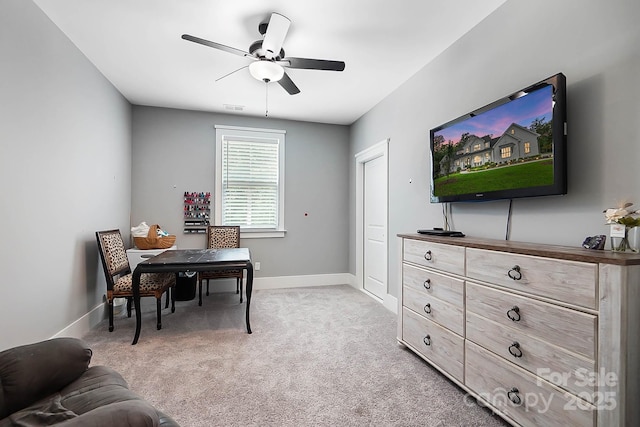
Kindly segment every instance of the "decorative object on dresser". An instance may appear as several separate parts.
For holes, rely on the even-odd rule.
[[[606,239],[606,235],[598,235],[594,236],[590,236],[586,237],[582,244],[582,247],[588,249],[603,250],[605,245]]]
[[[629,238],[629,232],[634,228],[640,225],[640,210],[632,210],[633,203],[629,202],[621,202],[617,208],[611,208],[607,209],[603,212],[607,221],[610,226],[610,233],[611,249],[615,251],[619,251],[623,252],[628,250],[633,252],[637,252],[639,248],[634,248],[631,244]]]
[[[636,354],[640,340],[634,330],[640,319],[640,255],[587,249],[465,237],[456,239],[418,234],[400,235],[401,273],[398,318],[398,340],[424,359],[478,400],[514,425],[537,426],[617,426],[640,425],[640,408],[634,401],[640,390],[640,361]]]

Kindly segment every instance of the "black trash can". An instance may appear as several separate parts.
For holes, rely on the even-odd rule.
[[[176,279],[175,296],[176,301],[187,301],[195,299],[196,292],[197,272],[184,273],[186,272],[179,272]]]

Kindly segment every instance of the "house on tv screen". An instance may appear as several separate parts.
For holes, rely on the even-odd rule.
[[[441,159],[440,166],[441,176],[447,175],[446,171],[453,173],[484,166],[498,166],[512,163],[519,160],[542,158],[551,156],[551,152],[543,153],[539,139],[541,135],[525,127],[512,123],[500,137],[494,137],[487,135],[480,137],[469,134],[463,135],[451,162],[447,155]]]

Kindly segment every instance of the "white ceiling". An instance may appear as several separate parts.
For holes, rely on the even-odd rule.
[[[248,64],[252,60],[180,39],[185,33],[246,51],[251,43],[260,39],[258,24],[275,12],[288,16],[292,23],[283,45],[286,56],[344,61],[346,65],[344,72],[287,69],[288,74],[302,92],[296,95],[289,95],[276,83],[270,83],[268,89],[269,117],[337,124],[351,124],[507,0],[212,0],[33,0],[124,96],[133,104],[258,116],[265,116],[266,84],[252,78],[246,68],[216,82],[221,77]],[[230,112],[224,105],[243,106],[243,112]]]

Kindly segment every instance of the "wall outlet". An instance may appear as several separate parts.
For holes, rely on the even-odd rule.
[[[261,267],[261,263],[259,262],[255,262],[254,264],[254,268],[256,271],[260,270]]]

